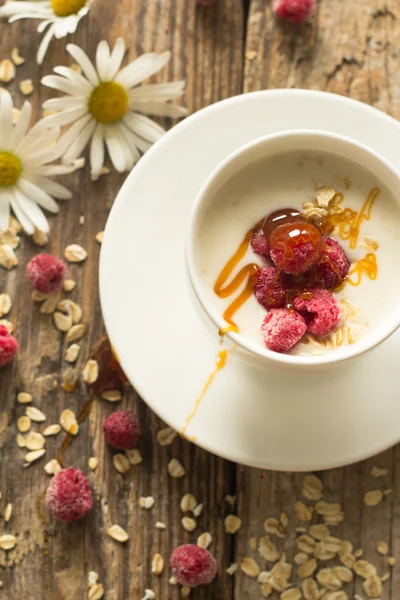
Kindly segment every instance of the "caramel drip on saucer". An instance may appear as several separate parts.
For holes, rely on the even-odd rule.
[[[349,272],[346,278],[340,287],[336,291],[340,290],[347,284],[356,287],[360,284],[362,280],[362,276],[365,274],[370,280],[374,280],[377,278],[378,270],[376,255],[373,253],[367,253],[365,257],[357,262]],[[352,276],[355,276],[355,279],[352,279]]]
[[[331,234],[337,226],[341,239],[349,242],[350,249],[355,249],[357,245],[361,226],[364,220],[366,221],[370,220],[372,209],[376,199],[380,192],[380,188],[374,187],[370,192],[365,201],[359,213],[349,208],[342,209],[341,204],[344,197],[342,193],[337,193],[333,202],[334,206],[338,207],[338,211],[331,214],[326,217],[322,226],[324,233]]]
[[[180,431],[181,437],[185,437],[185,433],[188,427],[195,415],[205,394],[213,381],[218,372],[224,367],[228,356],[228,352],[225,348],[221,348],[221,349],[218,353],[214,369],[213,370],[208,378],[195,402],[193,407]],[[189,438],[190,442],[194,440],[194,438]]]
[[[236,299],[228,306],[223,315],[224,319],[238,330],[236,325],[233,320],[233,316],[250,297],[252,295],[255,283],[255,277],[260,267],[255,263],[251,263],[243,267],[232,280],[228,285],[226,283],[235,268],[246,253],[251,239],[254,233],[263,225],[264,218],[248,231],[236,251],[227,262],[218,276],[214,285],[214,292],[221,298],[225,298],[230,296],[235,293],[245,280],[247,279],[245,287]]]
[[[239,333],[239,330],[237,326],[235,325],[229,325],[225,327],[219,329],[218,334],[221,337],[223,337],[226,333],[231,332],[235,333]]]

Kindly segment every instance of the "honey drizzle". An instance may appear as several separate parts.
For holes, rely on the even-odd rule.
[[[246,234],[243,240],[236,251],[222,269],[214,285],[214,292],[221,298],[225,298],[236,292],[242,283],[247,279],[245,287],[236,299],[228,306],[223,315],[224,319],[232,326],[237,327],[233,320],[233,316],[252,294],[254,289],[255,279],[259,266],[255,263],[250,263],[241,269],[229,284],[225,285],[235,268],[246,253],[251,239],[254,233],[262,226],[264,219],[262,219],[251,229]]]
[[[325,233],[332,233],[336,226],[339,228],[339,234],[342,240],[349,241],[350,249],[355,249],[357,245],[360,229],[362,222],[370,220],[372,209],[376,199],[380,192],[380,188],[374,187],[368,195],[359,213],[349,208],[339,211],[327,216],[322,227]],[[334,201],[335,206],[339,206],[343,200],[343,194],[336,194],[335,198],[340,198],[336,202]]]
[[[377,279],[378,269],[376,255],[373,253],[367,253],[365,257],[359,260],[349,272],[346,278],[340,287],[336,291],[340,290],[347,284],[348,284],[356,288],[361,282],[363,274],[367,275],[371,281]],[[351,278],[352,275],[356,275],[356,279],[354,282]]]
[[[225,348],[221,348],[221,349],[218,353],[216,363],[214,368],[206,382],[203,387],[200,393],[195,402],[193,407],[180,431],[180,435],[185,438],[185,433],[188,427],[195,415],[206,392],[210,386],[218,372],[224,367],[228,356],[228,352]]]
[[[68,447],[71,443],[74,436],[70,433],[67,433],[57,454],[57,460],[61,467],[63,467],[62,458],[64,452]],[[95,398],[95,395],[92,395],[89,399],[84,405],[81,411],[77,417],[77,422],[80,423],[87,417],[90,411],[93,402]]]

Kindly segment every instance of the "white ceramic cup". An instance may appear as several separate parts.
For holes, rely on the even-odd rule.
[[[232,176],[242,169],[261,159],[292,151],[326,151],[357,163],[373,173],[377,181],[385,185],[400,203],[400,176],[388,161],[366,146],[343,136],[321,131],[305,130],[298,130],[269,135],[250,142],[227,157],[209,176],[204,183],[196,199],[189,222],[186,240],[186,261],[188,277],[193,300],[203,321],[217,339],[219,330],[227,326],[217,302],[213,303],[210,299],[210,294],[205,293],[203,281],[197,259],[205,213],[218,196],[217,192]],[[345,345],[319,356],[303,356],[277,353],[261,347],[239,333],[229,332],[225,334],[234,344],[236,354],[252,364],[266,368],[277,366],[312,368],[331,365],[360,355],[370,350],[388,338],[400,325],[400,307],[395,298],[392,310],[378,326],[374,327],[358,341],[350,345]]]

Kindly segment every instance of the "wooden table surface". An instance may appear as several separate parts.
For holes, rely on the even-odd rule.
[[[77,437],[66,451],[63,460],[87,473],[95,495],[94,509],[84,520],[68,525],[57,524],[44,509],[43,521],[37,508],[50,479],[42,467],[57,454],[63,434],[47,440],[45,457],[28,468],[23,468],[25,451],[16,447],[17,421],[26,408],[15,401],[18,392],[25,391],[33,394],[33,404],[47,415],[46,424],[57,423],[62,410],[68,407],[78,413],[89,396],[83,383],[70,395],[61,389],[62,377],[69,365],[65,361],[66,338],[31,300],[31,291],[24,278],[25,265],[40,249],[24,236],[17,251],[19,266],[9,272],[0,268],[0,291],[9,293],[14,304],[9,316],[22,347],[17,361],[0,371],[0,513],[9,502],[14,506],[10,522],[0,521],[0,533],[15,533],[19,542],[12,552],[0,551],[0,598],[20,600],[63,599],[88,599],[88,573],[97,572],[107,600],[142,599],[147,588],[154,591],[158,600],[180,598],[179,588],[168,584],[170,575],[167,566],[161,576],[150,573],[152,558],[157,551],[166,559],[177,544],[196,541],[201,532],[210,532],[213,538],[210,549],[218,560],[219,576],[213,584],[191,592],[191,599],[242,600],[262,598],[259,583],[239,570],[233,577],[224,572],[231,563],[254,557],[262,569],[268,568],[249,540],[265,535],[264,520],[285,513],[290,517],[286,536],[276,542],[291,563],[295,552],[296,527],[309,525],[295,520],[294,504],[301,496],[303,474],[268,472],[236,465],[211,455],[178,438],[169,446],[159,446],[156,435],[164,426],[130,387],[120,404],[139,415],[143,431],[139,446],[144,461],[123,476],[114,469],[111,450],[103,444],[102,423],[117,405],[97,400]],[[97,43],[104,38],[112,42],[120,35],[126,39],[131,60],[142,52],[172,50],[172,61],[157,80],[186,79],[185,101],[190,113],[221,99],[252,90],[287,87],[326,90],[361,100],[400,118],[400,8],[398,0],[320,0],[312,22],[298,28],[275,22],[270,0],[218,0],[213,8],[196,7],[194,0],[98,0],[71,39],[93,55]],[[387,542],[390,555],[400,559],[400,449],[396,447],[360,464],[318,474],[324,484],[325,498],[342,504],[346,519],[337,527],[332,527],[332,535],[351,541],[377,568],[380,576],[390,570],[390,579],[383,584],[381,600],[398,600],[400,592],[400,566],[388,567],[388,557],[377,554],[376,542]],[[104,228],[109,210],[124,178],[113,172],[92,184],[87,167],[68,177],[67,185],[75,192],[72,200],[61,205],[60,215],[51,220],[51,237],[44,251],[61,256],[67,244],[76,243],[87,249],[89,259],[68,269],[77,286],[69,296],[81,305],[87,330],[75,372],[81,372],[92,345],[104,331],[98,295],[98,267],[100,248],[94,236]],[[35,57],[39,39],[34,21],[21,21],[11,25],[1,23],[1,58],[8,57],[15,46],[27,60],[18,70],[16,79],[8,85],[18,107],[24,100],[17,83],[31,77],[34,83],[33,104],[37,118],[48,92],[39,82],[55,65],[72,63],[65,51],[65,40],[54,41],[42,67],[36,66]],[[205,506],[193,533],[186,532],[181,524],[180,498],[189,491]],[[224,519],[233,509],[225,499],[227,493],[237,497],[233,510],[242,520],[242,527],[234,536],[224,532]],[[122,526],[131,536],[126,545],[115,542],[105,532],[114,522]],[[374,509],[363,504],[364,492],[376,488],[389,492]],[[177,480],[168,475],[167,466],[172,456],[183,462],[187,475]],[[368,598],[359,577],[345,587],[349,598]],[[149,511],[138,506],[140,496],[154,496],[155,506]],[[373,466],[386,467],[387,475],[376,480],[370,473]],[[91,472],[87,465],[90,455],[99,458],[98,470]],[[165,531],[155,528],[157,520],[166,523]]]

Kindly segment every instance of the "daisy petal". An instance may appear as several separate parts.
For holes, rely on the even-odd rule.
[[[81,67],[83,72],[86,76],[93,86],[97,86],[100,82],[98,75],[92,63],[86,54],[82,49],[77,46],[73,44],[68,44],[66,48],[69,53],[74,59]]]
[[[144,102],[138,101],[134,103],[134,110],[141,113],[157,116],[163,116],[175,118],[178,117],[182,117],[187,115],[187,109],[181,106],[177,105],[160,102]]]
[[[54,36],[55,24],[54,22],[49,28],[46,33],[43,37],[40,44],[37,55],[37,62],[40,66],[42,63],[44,58],[52,38]]]
[[[71,108],[76,108],[81,107],[85,99],[82,97],[77,97],[66,96],[59,98],[52,98],[44,102],[42,107],[49,110],[60,111]]]
[[[76,138],[70,146],[68,150],[65,154],[63,158],[63,163],[67,164],[78,157],[84,149],[88,143],[96,127],[96,122],[92,119],[83,129]]]
[[[120,123],[118,127],[119,132],[124,139],[129,149],[135,164],[139,160],[141,155],[139,150],[141,150],[137,143],[137,136],[130,131],[127,127]],[[150,146],[149,144],[142,152],[144,153]],[[146,143],[143,141],[144,145]]]
[[[125,171],[126,169],[125,155],[116,130],[111,126],[106,126],[105,129],[105,140],[108,152],[112,162],[116,170],[121,173]]]
[[[17,198],[17,190],[15,190],[10,197],[10,203],[13,210],[17,218],[21,224],[23,229],[28,235],[32,235],[34,232],[34,225],[19,204]]]
[[[151,147],[151,143],[146,141],[138,136],[134,133],[127,127],[125,123],[121,123],[120,128],[121,126],[121,131],[128,142],[130,146],[134,146],[138,148],[139,151],[143,154]]]
[[[113,80],[115,76],[120,68],[123,58],[125,54],[125,43],[124,39],[120,37],[116,42],[110,58],[110,66],[109,70],[108,75],[109,80]]]
[[[32,110],[31,104],[29,102],[25,102],[23,106],[17,122],[14,128],[11,136],[9,145],[10,149],[16,148],[22,140],[26,134],[29,124],[31,118]]]
[[[75,171],[76,167],[73,165],[52,165],[48,166],[45,166],[38,170],[38,174],[39,173],[45,176],[55,176],[69,174]]]
[[[127,88],[133,87],[147,79],[159,71],[169,62],[171,55],[169,51],[159,55],[152,53],[141,56],[132,63],[120,71],[114,80]]]
[[[57,90],[73,96],[82,96],[82,90],[80,86],[77,82],[69,80],[63,77],[55,75],[48,75],[42,78],[41,83],[46,86]]]
[[[42,189],[55,198],[65,200],[72,198],[72,193],[68,189],[57,182],[45,177],[37,177],[34,182]]]
[[[183,95],[185,85],[185,81],[176,81],[176,82],[156,84],[141,85],[129,91],[128,95],[130,102],[139,101],[145,102],[158,101],[166,101],[175,99]]]
[[[10,191],[6,192],[7,191],[0,191],[0,232],[4,232],[8,230],[9,225],[10,211]]]
[[[55,149],[58,155],[65,153],[74,141],[78,135],[86,125],[86,124],[92,120],[91,114],[87,114],[80,119],[69,128],[66,132],[58,141]]]
[[[27,179],[20,178],[17,184],[17,188],[25,195],[30,199],[49,211],[55,213],[59,213],[59,208],[57,204],[49,194],[42,190],[36,185]]]
[[[0,143],[3,147],[7,147],[10,140],[13,125],[12,124],[12,111],[13,107],[12,98],[9,92],[3,92],[1,96],[0,105]]]
[[[127,113],[124,118],[124,121],[129,128],[135,133],[149,142],[153,143],[160,139],[165,132],[163,128],[150,119],[143,115],[135,113]]]
[[[76,121],[88,113],[88,108],[85,106],[81,106],[77,108],[71,108],[55,114],[45,117],[42,121],[43,126],[50,128],[56,126],[60,126],[67,125],[71,123]]]
[[[91,94],[93,87],[88,80],[79,73],[72,69],[64,66],[56,66],[53,70],[56,74],[60,75],[72,81],[77,83],[84,89],[86,93]]]
[[[104,162],[104,128],[102,124],[98,124],[92,138],[90,150],[90,160],[91,170],[93,174],[98,174],[103,166]]]
[[[49,225],[47,220],[42,211],[38,205],[23,194],[20,190],[16,189],[15,194],[18,204],[36,228],[48,234],[49,230]]]
[[[106,81],[108,79],[108,75],[110,63],[110,51],[108,43],[104,40],[98,44],[96,54],[96,65],[97,71],[102,81]]]
[[[78,14],[74,14],[67,17],[65,17],[56,21],[55,36],[58,40],[66,36],[75,32],[77,28],[80,18],[76,15]]]

